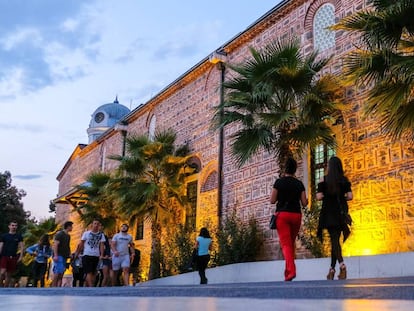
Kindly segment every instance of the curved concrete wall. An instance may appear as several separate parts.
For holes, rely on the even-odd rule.
[[[348,279],[392,277],[414,276],[414,252],[369,256],[351,257],[344,258],[347,268]],[[260,282],[282,281],[284,272],[284,260],[268,261],[234,264],[212,268],[205,271],[210,284],[227,283]],[[295,280],[301,281],[306,280],[325,280],[330,264],[330,258],[322,258],[320,259],[302,259],[296,260],[297,272],[297,276]],[[198,271],[178,275],[157,279],[138,284],[143,286],[154,285],[191,285],[199,283]]]

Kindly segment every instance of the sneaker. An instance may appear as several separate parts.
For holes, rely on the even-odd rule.
[[[330,269],[327,275],[327,280],[333,280],[334,278],[335,273],[335,269],[331,268]]]
[[[338,278],[339,280],[343,280],[347,278],[347,272],[345,264],[343,267],[340,267],[340,273],[338,274]]]

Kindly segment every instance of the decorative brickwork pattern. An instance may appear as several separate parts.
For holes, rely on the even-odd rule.
[[[339,147],[337,153],[343,160],[346,173],[351,180],[355,197],[350,204],[350,212],[355,222],[349,240],[344,246],[344,255],[375,254],[414,250],[414,155],[412,147],[405,141],[391,143],[380,130],[374,119],[363,117],[363,111],[365,89],[350,88],[345,91],[350,108],[343,113],[344,124],[337,126]],[[206,58],[146,103],[133,111],[128,117],[128,135],[148,133],[152,117],[156,116],[156,128],[171,127],[177,132],[178,144],[188,143],[191,150],[199,159],[200,170],[198,180],[197,229],[205,225],[217,225],[218,133],[211,130],[211,121],[215,108],[219,103],[220,72]],[[223,175],[223,218],[233,209],[245,222],[253,215],[258,222],[265,238],[260,259],[270,259],[281,258],[277,234],[268,230],[268,220],[274,208],[269,202],[269,197],[278,169],[274,157],[266,152],[259,153],[242,167],[237,167],[231,155],[230,137],[235,131],[234,127],[225,127]],[[249,56],[249,46],[259,48],[276,39],[299,37],[305,54],[313,52],[313,21],[316,13],[322,5],[331,4],[335,9],[335,21],[367,6],[364,0],[345,1],[337,0],[291,0],[271,11],[249,28],[224,46],[230,63],[241,63]],[[111,131],[86,147],[78,147],[59,175],[59,196],[63,195],[84,181],[89,172],[100,170],[110,171],[115,168],[116,162],[107,159],[104,155],[121,154],[123,139],[120,132]],[[335,55],[326,72],[341,73],[342,57],[353,48],[359,37],[342,32],[335,32],[335,46],[325,50],[322,56]],[[143,270],[149,263],[149,228],[147,223],[144,230],[144,240],[139,242],[143,260]],[[57,220],[62,221],[72,217],[70,205],[59,205],[57,209]],[[308,186],[307,169],[300,167],[296,175]],[[298,241],[297,258],[303,258],[311,256]],[[226,79],[230,77],[230,71],[226,70]],[[299,165],[308,165],[305,161]]]

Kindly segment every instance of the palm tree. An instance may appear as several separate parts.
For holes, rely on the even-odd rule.
[[[99,219],[102,224],[107,231],[108,232],[113,232],[116,226],[116,222],[119,216],[115,208],[115,201],[108,187],[111,176],[109,173],[101,172],[93,172],[87,177],[86,181],[77,187],[80,193],[86,195],[87,199],[86,203],[77,207],[76,210],[79,214],[81,221],[84,223],[85,227],[91,223],[95,219]]]
[[[51,237],[56,233],[58,228],[54,217],[50,217],[50,218],[39,221],[41,222],[29,221],[27,224],[25,228],[24,239],[25,245],[28,246],[38,243],[40,238],[45,234],[47,234]]]
[[[226,98],[222,106],[217,107],[217,111],[214,118],[214,126],[218,128],[231,124],[240,125],[232,137],[232,152],[238,164],[242,165],[258,151],[264,149],[273,154],[277,157],[281,172],[286,158],[302,152],[307,147],[313,147],[322,143],[335,147],[335,140],[328,119],[339,112],[339,100],[342,96],[342,91],[336,78],[331,75],[321,76],[321,72],[330,59],[318,59],[317,53],[313,53],[306,57],[301,54],[299,41],[295,40],[273,42],[259,51],[250,47],[251,58],[239,65],[228,65],[237,75],[223,84],[226,89]]]
[[[151,222],[151,254],[149,279],[160,277],[161,273],[161,226],[163,221],[170,219],[175,220],[186,203],[186,190],[184,181],[189,150],[187,145],[175,147],[176,135],[172,130],[164,130],[156,133],[153,140],[144,135],[131,136],[126,139],[127,154],[123,156],[112,156],[111,158],[120,162],[116,177],[111,182],[111,187],[118,201],[117,210],[120,214],[125,215],[133,221],[140,219],[145,219]]]
[[[32,220],[28,221],[25,227],[24,239],[24,243],[26,247],[30,246],[39,242],[40,238],[45,234],[49,236],[51,241],[53,236],[59,229],[55,221],[55,217],[49,217],[49,218],[42,220],[39,222]],[[33,256],[32,256],[27,253],[23,259],[23,263],[27,266],[34,260]]]
[[[331,28],[349,31],[360,35],[360,42],[355,50],[347,55],[344,65],[344,74],[349,83],[370,87],[365,109],[366,115],[373,115],[377,117],[383,130],[395,140],[405,136],[414,141],[414,10],[414,2],[410,0],[371,0],[371,9],[358,12],[343,19]]]

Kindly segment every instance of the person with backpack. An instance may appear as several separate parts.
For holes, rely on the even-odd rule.
[[[52,255],[52,249],[50,245],[49,236],[48,234],[44,234],[40,239],[38,243],[31,246],[26,249],[27,253],[35,257],[33,264],[32,270],[33,280],[33,286],[38,288],[38,283],[40,280],[40,287],[45,287],[45,276],[47,268],[48,260]]]

